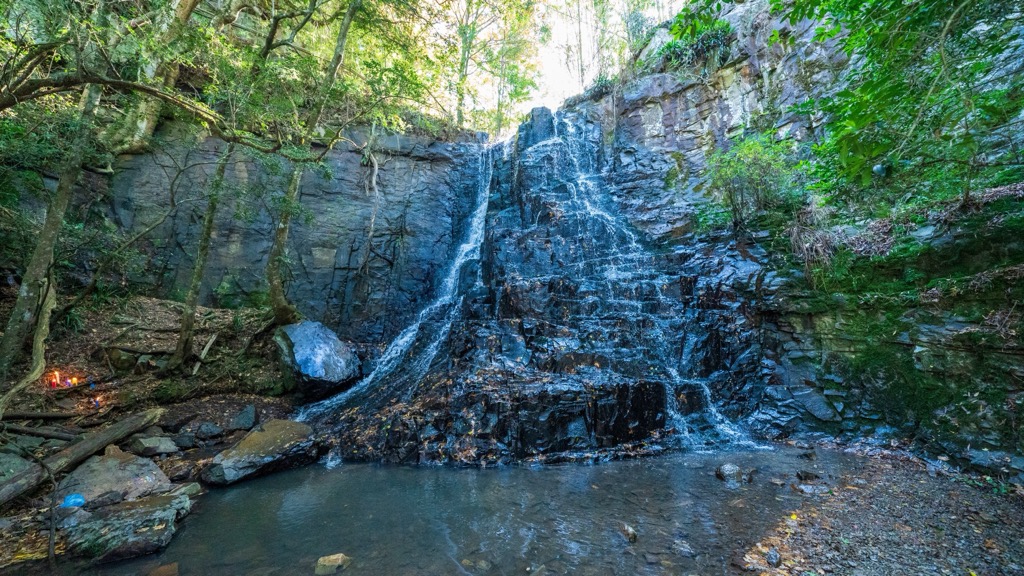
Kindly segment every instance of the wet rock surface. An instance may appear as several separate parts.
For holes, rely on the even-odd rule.
[[[719,366],[709,366],[707,353],[698,353],[709,337],[695,310],[701,297],[696,284],[675,270],[678,256],[653,247],[633,225],[617,215],[605,176],[601,126],[584,112],[558,112],[537,109],[520,129],[520,138],[511,146],[496,152],[479,270],[469,267],[464,271],[461,316],[440,318],[417,328],[447,336],[430,359],[432,372],[422,381],[411,380],[401,367],[395,377],[371,381],[369,391],[318,419],[317,426],[337,436],[335,454],[341,457],[406,462],[507,462],[527,458],[574,458],[584,452],[650,453],[668,446],[704,446],[727,443],[739,435],[716,409],[708,385]]]
[[[531,384],[515,373],[476,374],[472,379],[453,383],[446,380],[427,380],[411,404],[391,405],[372,415],[356,412],[341,421],[341,434],[336,440],[339,453],[349,459],[414,464],[507,464],[522,460],[553,462],[658,453],[654,438],[664,430],[665,392],[662,384],[654,382],[627,382],[595,384],[585,378],[567,377],[554,384],[540,377]]]
[[[270,420],[260,425],[246,435],[235,445],[217,454],[202,472],[202,480],[208,484],[223,485],[232,484],[248,477],[297,466],[311,462],[318,456],[319,448],[312,438],[312,430],[308,425],[290,420]]]

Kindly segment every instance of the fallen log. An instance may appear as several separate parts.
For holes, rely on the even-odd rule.
[[[36,427],[29,427],[3,423],[5,424],[0,424],[0,430],[12,433],[49,439],[53,439],[67,441],[73,441],[77,439],[77,435],[48,428]]]
[[[78,442],[44,459],[43,463],[54,474],[61,472],[82,461],[105,447],[155,423],[163,413],[163,409],[156,408],[130,416],[108,427],[85,436]],[[0,506],[36,487],[48,476],[43,466],[33,463],[32,465],[0,483]]]
[[[81,413],[69,412],[43,412],[21,411],[6,411],[0,418],[0,420],[45,420],[68,419],[82,415]]]

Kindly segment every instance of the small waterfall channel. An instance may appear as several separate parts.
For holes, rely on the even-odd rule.
[[[296,418],[301,421],[315,420],[318,416],[330,413],[369,395],[398,391],[406,398],[413,393],[416,385],[425,375],[447,337],[460,311],[464,295],[462,290],[464,273],[470,263],[479,261],[484,237],[489,193],[493,170],[493,147],[484,147],[479,154],[479,180],[475,202],[464,241],[460,244],[452,261],[437,288],[437,295],[418,315],[415,321],[390,342],[372,371],[351,388],[339,394],[303,408]],[[478,267],[475,280],[476,285],[482,283]]]

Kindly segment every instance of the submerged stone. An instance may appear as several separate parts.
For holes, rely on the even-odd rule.
[[[342,553],[340,553],[319,558],[316,565],[314,573],[317,576],[324,576],[334,574],[347,568],[351,562],[351,558]]]

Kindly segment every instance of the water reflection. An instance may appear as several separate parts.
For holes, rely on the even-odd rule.
[[[811,469],[829,479],[857,465],[855,461],[837,454],[821,453],[815,461],[801,460],[793,449],[770,451],[675,455],[659,458],[587,466],[513,467],[486,470],[345,465],[331,471],[317,466],[278,474],[205,495],[167,550],[160,555],[92,571],[96,574],[144,574],[160,564],[177,562],[181,575],[263,575],[312,574],[317,557],[342,552],[354,558],[347,574],[373,575],[650,574],[730,574],[737,571],[731,560],[798,504],[802,496],[770,480],[792,480],[797,470]],[[715,468],[724,461],[758,469],[753,483],[731,490],[713,476]],[[637,530],[638,540],[631,545],[622,531],[625,523]]]

